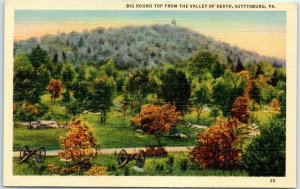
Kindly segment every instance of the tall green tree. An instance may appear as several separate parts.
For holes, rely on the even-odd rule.
[[[48,84],[51,78],[52,77],[51,72],[48,68],[47,65],[44,64],[40,66],[36,71],[36,77],[37,75],[36,80],[37,86],[41,92],[44,92],[45,91]]]
[[[231,109],[235,99],[239,96],[243,95],[246,82],[246,80],[241,77],[238,76],[231,72],[231,71],[227,70],[223,76],[219,78],[217,78],[213,86],[213,91],[212,89],[214,104],[217,105],[222,110],[223,114],[223,115],[228,116],[230,115]]]
[[[45,91],[49,81],[50,77],[50,71],[48,71],[45,65],[41,65],[39,68],[35,69],[35,68],[30,61],[27,55],[22,54],[15,56],[14,65],[14,77],[13,81],[14,87],[14,101],[18,102],[19,101],[25,101],[34,104],[38,103],[40,100],[40,95],[42,95]]]
[[[259,75],[263,75],[263,71],[261,65],[259,64],[258,63],[257,68],[255,74],[255,78],[258,78]]]
[[[160,87],[159,93],[158,95],[166,101],[176,106],[177,111],[183,112],[187,110],[189,99],[191,96],[191,87],[189,81],[188,81],[184,72],[171,68],[161,75],[161,79],[160,77],[162,83]]]
[[[84,81],[76,81],[73,86],[73,92],[74,98],[83,103],[85,103],[85,102],[87,99],[89,95],[90,91],[89,92],[89,87],[91,83],[92,82]]]
[[[76,71],[77,75],[76,81],[78,82],[85,81],[87,78],[87,67],[85,63],[81,63],[80,65],[75,68],[75,73]]]
[[[72,83],[75,77],[75,69],[73,64],[69,63],[65,64],[62,70],[62,80],[66,87],[66,88],[71,89]]]
[[[278,72],[279,71],[275,70],[274,74],[273,74],[269,83],[273,86],[276,87],[278,82],[280,78],[279,77]]]
[[[210,52],[206,51],[201,51],[199,52],[190,58],[189,63],[189,68],[190,72],[194,75],[202,75],[208,72],[209,72],[214,76],[212,77],[216,78],[220,76],[224,73],[225,66],[219,63],[218,58],[216,55],[212,55]]]
[[[51,77],[51,73],[53,72],[53,64],[50,62],[49,57],[47,51],[43,49],[42,49],[39,45],[32,49],[32,50],[30,54],[29,55],[29,59],[33,67],[33,71],[32,75],[34,78],[34,83],[35,95],[33,96],[38,96],[37,100],[41,94],[43,94],[46,90],[46,88],[49,82]]]
[[[64,85],[66,88],[65,92],[63,94],[63,102],[69,102],[71,96],[70,94],[70,90],[71,90],[73,86],[73,82],[75,78],[75,69],[73,64],[69,63],[65,64],[62,70],[62,81]]]
[[[236,68],[236,72],[240,72],[245,69],[239,57],[237,60]]]
[[[111,59],[110,58],[107,62],[100,67],[100,70],[103,70],[105,74],[109,77],[113,77],[115,80],[117,76],[117,70],[116,70],[114,61]]]
[[[107,117],[107,112],[109,111],[110,107],[112,104],[113,97],[115,92],[115,83],[113,79],[107,77],[99,76],[99,77],[95,79],[92,83],[90,87],[90,93],[88,99],[87,105],[91,111],[98,112],[100,112],[100,122],[101,124],[105,124]]]
[[[58,54],[56,52],[55,55],[54,54],[52,62],[54,63],[58,63]]]
[[[129,76],[129,79],[126,85],[126,91],[129,93],[128,98],[130,99],[131,103],[131,109],[135,108],[133,104],[136,104],[137,111],[140,111],[140,109],[144,101],[148,94],[152,92],[152,82],[149,76],[149,70],[147,69],[141,69],[134,72],[134,73]]]
[[[74,99],[70,99],[66,105],[66,108],[67,112],[71,114],[72,116],[73,117],[77,115],[82,112],[83,108],[82,102],[81,104],[78,100]]]
[[[32,51],[29,56],[30,61],[35,69],[37,69],[43,64],[47,64],[49,61],[49,57],[47,53],[47,51],[43,50],[40,46],[39,44],[36,48],[32,49]]]
[[[39,97],[42,93],[42,91],[40,91],[36,82],[36,73],[29,59],[26,55],[22,54],[15,56],[14,63],[14,68],[13,89],[13,94],[14,102],[17,102],[26,101],[31,103],[34,104],[39,102]]]
[[[52,63],[53,70],[52,70],[51,74],[52,78],[59,79],[61,79],[61,74],[62,66],[63,66],[61,62],[60,63],[58,53],[56,53],[53,58]]]
[[[67,58],[67,56],[65,52],[66,51],[62,51],[62,61],[65,62],[66,62]]]
[[[197,113],[197,122],[199,125],[200,121],[200,116],[206,105],[207,106],[211,101],[211,85],[210,87],[208,83],[200,83],[196,88],[194,92],[194,94],[191,100],[193,105],[196,109]]]
[[[84,44],[84,40],[82,36],[83,35],[81,35],[77,45],[79,46],[77,47],[83,47],[85,43]]]
[[[256,79],[259,75],[263,75],[268,78],[271,78],[274,73],[275,70],[274,69],[273,65],[270,63],[266,61],[261,61],[263,62],[259,62],[257,65],[257,67],[255,75]]]

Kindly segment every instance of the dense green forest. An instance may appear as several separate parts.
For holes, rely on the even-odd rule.
[[[116,127],[109,140],[119,131],[125,135],[128,130],[137,129],[139,124],[148,123],[150,118],[145,116],[145,120],[141,120],[147,112],[145,105],[154,105],[148,107],[149,116],[153,112],[158,111],[157,118],[160,112],[168,111],[170,125],[162,130],[153,130],[149,126],[142,127],[143,132],[154,135],[158,142],[167,145],[200,145],[199,141],[203,137],[209,137],[205,132],[219,133],[215,130],[242,124],[260,133],[244,143],[239,143],[241,150],[232,154],[245,154],[242,159],[237,159],[241,155],[231,155],[233,160],[220,160],[205,164],[214,168],[226,168],[238,164],[245,167],[250,175],[259,175],[263,169],[266,175],[284,175],[283,167],[285,155],[285,125],[286,73],[284,60],[266,57],[219,42],[184,28],[169,26],[154,25],[147,27],[134,27],[130,26],[116,29],[107,29],[99,28],[91,31],[75,32],[65,34],[49,35],[41,38],[15,42],[14,55],[14,107],[15,131],[20,131],[17,121],[53,120],[63,123],[75,117],[82,117],[95,128]],[[211,128],[196,137],[190,133],[195,132],[185,126],[190,124],[203,125]],[[160,137],[170,136],[181,132],[189,133],[188,140],[184,142]],[[259,148],[265,144],[269,149],[273,145],[281,146],[278,151],[262,153]],[[197,158],[208,158],[196,156],[199,152],[203,153],[204,147],[196,148],[191,152],[195,164],[199,163]],[[115,141],[108,143],[101,141],[109,147],[119,147],[120,141],[118,137]],[[132,142],[129,133],[126,139],[134,146],[143,146],[146,142]],[[270,163],[272,156],[278,161],[274,168],[264,167]],[[279,137],[277,142],[271,144],[269,139]],[[232,121],[223,121],[234,117],[238,122]],[[260,167],[256,169],[252,165],[257,163]],[[86,112],[94,113],[91,115],[83,114]],[[206,144],[209,150],[211,144]],[[229,133],[234,131],[225,130]],[[230,136],[225,134],[224,138]],[[14,142],[18,140],[17,135]]]

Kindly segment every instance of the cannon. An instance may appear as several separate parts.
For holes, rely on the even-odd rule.
[[[27,145],[26,145],[22,147],[20,151],[20,161],[17,163],[20,164],[25,162],[31,157],[33,157],[36,161],[36,162],[40,163],[44,162],[44,160],[46,156],[46,151],[44,147],[39,147],[32,150],[31,151]]]
[[[140,150],[136,153],[131,154],[127,153],[123,148],[118,154],[117,158],[119,166],[119,168],[121,168],[123,167],[132,160],[136,160],[136,166],[140,168],[142,168],[145,162],[145,154],[143,150]]]

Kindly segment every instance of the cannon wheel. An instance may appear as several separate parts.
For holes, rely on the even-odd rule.
[[[145,162],[145,155],[143,150],[139,150],[139,151],[136,157],[136,165],[141,168],[142,168]]]
[[[123,163],[126,161],[128,161],[128,156],[127,152],[123,149],[119,152],[118,157],[118,161],[119,165],[125,164]]]
[[[30,148],[26,145],[22,147],[20,151],[20,160],[21,160],[30,153],[29,149]]]
[[[39,147],[36,152],[35,155],[35,157],[38,163],[40,163],[44,162],[44,160],[46,156],[46,151],[44,147]]]

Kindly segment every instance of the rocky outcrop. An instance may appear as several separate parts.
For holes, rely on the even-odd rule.
[[[35,121],[31,122],[31,128],[33,129],[37,129],[54,128],[64,128],[68,127],[65,125],[61,125],[56,122],[57,121],[47,120],[42,120],[38,121]],[[24,126],[30,127],[30,123],[28,122],[18,122],[19,125]]]

